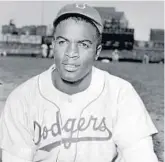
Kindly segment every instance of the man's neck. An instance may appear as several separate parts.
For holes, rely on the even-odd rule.
[[[92,72],[88,73],[84,78],[78,81],[74,82],[70,82],[66,81],[61,78],[56,70],[55,69],[52,73],[52,77],[53,85],[59,90],[67,94],[72,95],[83,91],[87,89],[89,86],[91,82],[92,74]]]

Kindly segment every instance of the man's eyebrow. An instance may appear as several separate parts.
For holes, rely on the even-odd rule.
[[[62,36],[58,36],[56,39],[56,40],[61,39],[65,39],[63,40],[70,41],[68,39]]]
[[[78,41],[80,43],[87,42],[91,44],[93,44],[92,41],[88,40],[82,40]]]
[[[88,42],[89,44],[93,44],[92,41],[91,41],[87,39],[83,40],[79,40],[78,43]],[[56,40],[60,39],[64,39],[66,41],[70,41],[68,39],[62,36],[58,36],[56,39]]]

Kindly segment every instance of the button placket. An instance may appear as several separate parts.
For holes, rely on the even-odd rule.
[[[72,98],[70,97],[68,97],[68,102],[71,103],[72,103]]]

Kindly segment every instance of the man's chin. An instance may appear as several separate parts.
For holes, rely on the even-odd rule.
[[[73,83],[78,82],[76,81],[80,80],[75,77],[63,77],[62,79],[64,82]]]
[[[84,77],[81,77],[69,75],[70,76],[66,76],[62,77],[62,79],[64,82],[70,84],[68,83],[72,84],[80,82],[83,78]]]

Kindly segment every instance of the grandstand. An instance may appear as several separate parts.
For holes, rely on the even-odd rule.
[[[113,7],[94,7],[97,9],[101,16],[103,21],[103,23],[104,25],[107,21],[111,23],[112,21],[112,24],[114,19],[116,23],[120,24],[119,26],[123,28],[127,28],[128,26],[128,20],[127,20],[125,15],[124,12],[120,12],[116,11],[117,10]]]
[[[107,50],[109,51],[105,51],[100,55],[99,59],[107,59],[112,60],[112,54],[113,50],[118,49],[119,51],[119,61],[131,61],[142,62],[144,55],[146,54],[149,56],[150,62],[164,62],[164,30],[160,29],[151,29],[150,34],[150,40],[146,41],[142,41],[134,40],[134,29],[129,28],[129,23],[126,17],[124,12],[120,12],[118,11],[113,7],[95,7],[99,12],[102,18],[104,26],[102,43],[104,51],[105,50],[109,49]],[[135,55],[136,52],[136,57]]]
[[[150,32],[150,39],[147,41],[135,41],[134,46],[134,50],[136,50],[139,55],[143,56],[145,52],[149,57],[151,63],[152,62],[164,62],[164,29],[151,29]]]
[[[164,49],[164,30],[162,29],[151,29],[150,32],[150,42],[152,42],[154,48],[163,49]]]
[[[112,58],[112,53],[115,49],[119,50],[119,54],[120,56],[119,61],[136,61],[141,62],[143,59],[145,53],[150,57],[150,62],[164,62],[164,29],[151,29],[150,34],[150,39],[147,41],[142,41],[134,40],[134,29],[129,28],[129,22],[126,17],[125,13],[121,11],[116,11],[115,7],[95,7],[99,12],[102,18],[104,26],[102,37],[103,51],[98,59],[103,59],[107,58],[111,60]],[[41,55],[41,45],[43,44],[51,45],[52,38],[52,27],[43,25],[37,26],[33,25],[17,28],[13,21],[11,20],[8,25],[3,25],[2,30],[0,34],[0,52],[6,51],[8,55],[13,55],[34,56]],[[135,55],[136,52],[136,57]]]
[[[6,51],[5,52],[9,55],[28,56],[34,56],[41,55],[41,49],[42,37],[46,35],[47,26],[43,25],[38,26],[32,25],[28,26],[24,26],[20,28],[18,28],[10,21],[9,25],[3,25],[1,30],[0,41],[0,52]]]
[[[164,44],[164,30],[162,29],[151,29],[150,32],[150,41],[157,42],[158,41],[159,42],[163,42]]]
[[[103,21],[104,26],[102,43],[103,47],[103,49],[110,49],[127,50],[131,50],[133,49],[134,39],[134,29],[132,29],[128,28],[128,21],[124,13],[124,12],[115,11],[117,10],[113,7],[94,7],[97,9],[101,16]]]

